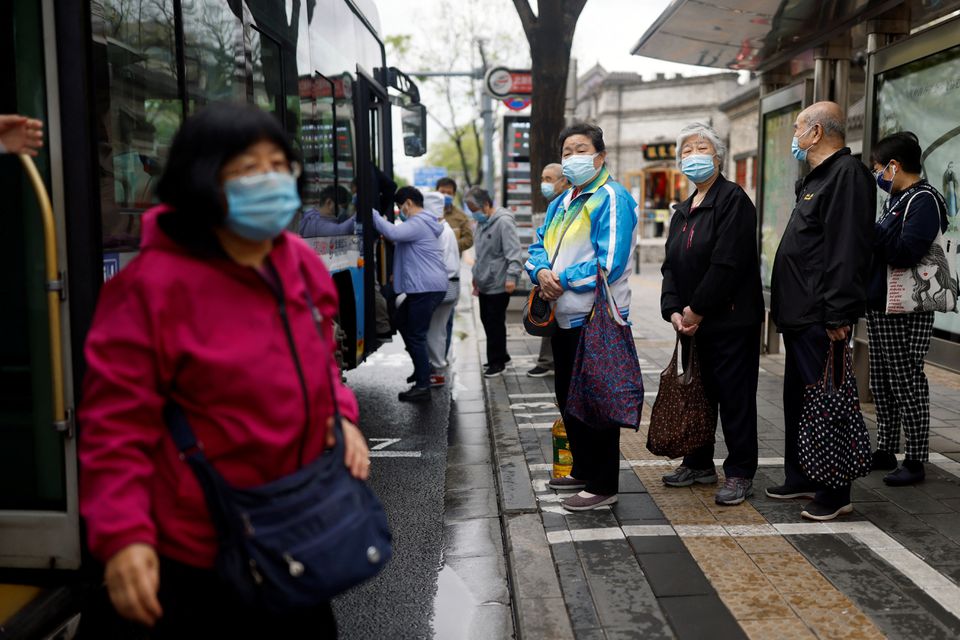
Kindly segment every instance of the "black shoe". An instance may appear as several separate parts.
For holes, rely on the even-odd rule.
[[[802,498],[813,499],[816,493],[815,489],[805,489],[802,487],[792,487],[785,485],[769,487],[765,490],[766,496],[771,498],[787,500],[788,499]]]
[[[483,368],[486,369],[490,367],[490,366],[489,362],[484,362],[482,365]],[[507,364],[511,362],[511,358],[512,357],[508,356],[503,364]]]
[[[884,476],[883,480],[886,485],[894,487],[907,486],[923,482],[925,478],[925,472],[922,463],[918,471],[909,469],[905,466],[901,466],[891,473]]]
[[[399,393],[398,396],[399,400],[405,402],[429,402],[431,398],[430,388],[419,388],[413,385],[409,390]]]
[[[888,452],[879,449],[873,452],[871,460],[871,471],[880,470],[884,470],[889,471],[897,469],[898,464],[894,453]]]
[[[485,378],[492,378],[500,376],[505,370],[505,365],[501,364],[502,365],[491,365],[486,368],[483,374]]]
[[[539,378],[549,376],[554,374],[554,371],[551,369],[543,367],[537,365],[526,373],[527,377]]]
[[[848,514],[853,512],[852,504],[847,504],[839,507],[827,505],[814,501],[807,504],[801,514],[803,518],[816,521],[828,521],[837,518],[838,516]]]

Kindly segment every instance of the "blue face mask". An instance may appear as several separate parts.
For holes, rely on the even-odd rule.
[[[896,166],[892,166],[892,177],[888,180],[883,178],[883,176],[887,168],[891,166],[889,163],[883,169],[875,174],[876,183],[881,190],[887,193],[891,193],[894,178],[896,174]]]
[[[563,176],[575,186],[581,186],[587,183],[598,171],[594,165],[594,160],[598,154],[582,154],[570,156],[562,160],[562,170]]]
[[[239,236],[248,240],[257,242],[275,238],[289,225],[300,206],[301,202],[297,189],[296,179],[293,175],[279,172],[270,172],[229,179],[223,184],[227,203],[226,227]]]
[[[541,192],[546,199],[549,200],[553,199],[555,192],[555,188],[552,183],[542,182],[541,185]]]
[[[715,167],[712,155],[700,154],[694,154],[688,156],[681,161],[681,170],[689,179],[695,183],[702,183],[709,179],[715,172]]]
[[[453,203],[453,196],[447,195],[445,193],[444,198],[444,207],[447,208],[452,207]]]
[[[485,214],[481,211],[471,211],[472,216],[478,223],[478,224],[482,225],[487,223],[488,219]]]
[[[791,148],[791,152],[795,159],[801,162],[805,162],[807,157],[807,153],[810,147],[806,149],[801,149],[799,146],[799,139],[805,136],[815,125],[811,125],[808,129],[799,135],[792,138]]]

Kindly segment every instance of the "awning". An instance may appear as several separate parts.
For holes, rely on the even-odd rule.
[[[788,60],[804,51],[824,44],[858,24],[901,4],[902,0],[674,0],[642,37],[632,50],[632,54],[681,63],[729,69],[766,70]]]

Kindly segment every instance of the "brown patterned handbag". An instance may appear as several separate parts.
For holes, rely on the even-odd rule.
[[[678,372],[678,355],[680,339],[678,335],[672,359],[660,377],[660,384],[651,415],[646,447],[653,454],[676,458],[686,455],[702,446],[714,443],[717,423],[717,406],[708,400],[703,387],[695,342],[691,337],[690,348],[691,352],[689,365],[681,376]]]

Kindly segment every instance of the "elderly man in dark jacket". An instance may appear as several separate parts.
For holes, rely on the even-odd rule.
[[[804,389],[823,375],[831,341],[845,343],[855,322],[864,314],[876,204],[876,187],[872,175],[845,145],[845,116],[838,104],[830,102],[818,102],[801,112],[794,126],[793,155],[797,160],[808,163],[811,171],[797,183],[795,206],[784,232],[773,264],[771,302],[772,317],[783,337],[786,350],[783,399],[785,422],[785,485],[767,488],[766,495],[777,499],[814,498],[801,513],[804,518],[822,521],[852,512],[849,485],[834,490],[819,486],[804,473],[799,461],[798,440]]]

